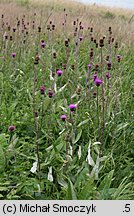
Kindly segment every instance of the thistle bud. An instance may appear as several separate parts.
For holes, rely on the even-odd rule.
[[[98,71],[99,69],[99,65],[97,63],[95,66],[95,71]]]
[[[112,65],[111,64],[109,61],[107,64],[107,69],[110,70],[111,70]]]
[[[38,30],[38,32],[41,32],[41,27],[39,25]]]
[[[34,113],[34,117],[37,118],[38,116],[38,112],[36,110]]]
[[[53,58],[56,59],[56,52],[53,53]]]
[[[115,46],[115,48],[118,48],[118,43],[116,41]]]
[[[94,39],[94,43],[96,44],[96,39]]]
[[[109,57],[110,59],[109,54],[106,58],[106,61],[109,61]]]
[[[53,23],[52,28],[52,30],[55,30],[55,25]]]
[[[47,25],[47,30],[50,30],[50,25]]]
[[[76,25],[76,21],[75,22],[74,20],[73,25]]]
[[[96,43],[96,48],[98,48],[98,43]]]
[[[93,32],[93,27],[91,27],[90,30],[90,32]]]
[[[63,65],[64,70],[66,70],[67,66],[68,65],[64,64]]]
[[[104,39],[100,39],[100,45],[99,43],[100,47],[102,47],[104,46]]]
[[[73,65],[71,65],[71,69],[74,70],[75,68],[75,66]]]
[[[111,27],[109,27],[108,31],[110,32],[111,31]]]
[[[79,86],[76,91],[77,95],[81,95],[80,94],[82,90]]]
[[[48,97],[51,98],[54,96],[54,92],[51,90],[49,90],[48,93]]]
[[[40,86],[40,92],[43,96],[45,92],[45,87],[44,86]]]
[[[112,44],[114,42],[114,38],[112,38]]]

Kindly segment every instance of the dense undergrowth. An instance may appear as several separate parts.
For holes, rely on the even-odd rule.
[[[45,9],[41,12],[30,9],[31,17],[28,13],[24,6],[23,13],[11,20],[8,14],[1,14],[0,51],[0,199],[100,199],[104,200],[109,199],[134,199],[134,153],[132,140],[133,124],[133,112],[132,108],[133,96],[133,86],[134,50],[132,46],[133,40],[129,26],[126,26],[126,32],[121,35],[118,31],[114,32],[117,23],[113,21],[108,22],[103,16],[101,26],[103,30],[99,29],[97,18],[92,22],[84,21],[78,16],[72,18],[71,12],[67,8],[63,10],[59,17],[53,16],[54,10],[47,9],[47,17],[43,18],[43,12],[45,15]],[[129,19],[121,18],[120,23],[128,23]],[[120,26],[119,32],[123,31],[124,24]],[[123,35],[128,35],[128,40]],[[69,107],[71,103],[73,108]]]

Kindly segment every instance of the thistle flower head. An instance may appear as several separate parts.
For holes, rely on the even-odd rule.
[[[121,55],[117,55],[117,59],[119,63],[121,59]]]
[[[96,98],[96,94],[97,94],[94,90],[93,95],[93,97]]]
[[[90,64],[88,64],[88,69],[91,69],[92,67],[92,65]]]
[[[95,64],[95,70],[98,71],[99,69],[99,65],[97,64]]]
[[[10,54],[12,55],[11,56],[14,58],[16,57],[16,53],[14,52]]]
[[[48,97],[51,98],[54,96],[54,92],[51,90],[49,90],[48,93]]]
[[[40,86],[40,93],[43,94],[45,93],[45,86],[41,85],[43,86]]]
[[[110,70],[111,70],[112,66],[111,62],[108,62],[107,65],[107,69]]]
[[[102,84],[102,80],[97,77],[94,82],[95,82],[96,86],[100,86]]]
[[[34,117],[37,118],[38,116],[38,112],[36,110],[34,113]]]
[[[94,82],[97,78],[98,77],[97,74],[94,74],[93,77]]]
[[[13,29],[13,32],[17,31],[16,30],[15,26]]]
[[[41,42],[41,47],[44,48],[45,48],[46,44],[43,39]]]
[[[79,39],[81,42],[83,40],[83,36],[80,36]]]
[[[63,73],[63,71],[61,70],[57,70],[56,74],[59,76],[61,76]]]
[[[8,127],[8,131],[10,132],[14,132],[14,131],[16,128],[16,126],[12,125]]]
[[[111,74],[107,72],[106,74],[106,78],[109,79],[111,78]]]
[[[74,35],[74,37],[77,36],[77,32],[75,30]]]
[[[77,104],[70,104],[69,107],[71,112],[75,111],[77,107]]]
[[[117,58],[121,58],[121,55],[117,55]]]
[[[67,117],[66,115],[61,115],[60,118],[62,121],[66,121]]]

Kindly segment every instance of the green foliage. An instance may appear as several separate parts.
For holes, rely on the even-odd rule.
[[[106,14],[101,15],[104,17],[102,18],[110,19],[114,19],[115,18],[115,14],[111,13],[113,12],[108,11],[106,12],[104,13]]]
[[[22,6],[28,6],[30,4],[29,0],[18,0],[17,3]]]

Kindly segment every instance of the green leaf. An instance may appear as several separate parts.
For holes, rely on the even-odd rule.
[[[99,189],[102,190],[109,189],[112,181],[113,179],[114,170],[111,170],[104,178],[100,184]]]
[[[2,146],[6,146],[7,145],[7,141],[6,136],[5,134],[0,134],[0,143]]]
[[[0,187],[0,191],[7,191],[9,189],[7,187],[1,186]]]
[[[63,187],[67,188],[68,185],[67,182],[63,179],[64,178],[58,175],[57,178],[57,180],[60,186],[61,185]]]
[[[12,104],[8,109],[8,113],[10,117],[14,111],[16,106],[17,106],[18,102],[16,101],[13,103]]]
[[[77,125],[78,128],[85,124],[89,122],[89,119],[87,119],[81,122]]]
[[[130,124],[128,123],[122,123],[118,125],[116,131],[116,132],[121,130],[128,126]]]
[[[62,135],[59,137],[58,138],[54,143],[53,141],[53,145],[55,152],[59,152],[65,145],[65,143],[64,136]]]
[[[93,179],[90,178],[88,181],[86,181],[79,194],[79,198],[80,200],[84,200],[88,199],[90,195],[92,195],[94,187],[94,183]]]
[[[85,181],[86,177],[89,172],[89,171],[88,167],[84,167],[84,168],[79,170],[78,177],[76,179],[75,183],[75,187],[79,187],[81,184],[81,183]]]
[[[131,189],[132,189],[132,182],[128,183],[127,184],[128,179],[127,178],[129,177],[125,177],[122,181],[119,186],[116,190],[114,194],[112,196],[113,199],[116,200],[120,199],[123,194],[127,193],[128,197],[130,193],[131,192],[133,193],[134,196],[133,190],[132,192]]]
[[[2,173],[4,171],[5,167],[5,156],[1,143],[0,144],[0,173]]]
[[[10,142],[11,142],[10,145],[9,145],[7,150],[10,151],[14,150],[15,147],[17,143],[18,139],[19,138],[15,135],[17,134],[14,134]]]
[[[0,194],[0,198],[3,198],[3,196],[4,195]]]
[[[62,92],[64,90],[68,83],[65,84],[65,85],[60,88],[57,92],[58,93]]]
[[[70,179],[68,179],[69,183],[68,184],[67,196],[67,200],[77,200],[77,198],[74,188],[73,184]]]
[[[47,110],[51,102],[51,98],[47,97],[44,99],[44,112]]]
[[[73,144],[77,143],[81,137],[82,133],[82,130],[80,130],[80,131],[77,135],[77,136],[75,140],[73,140]]]

